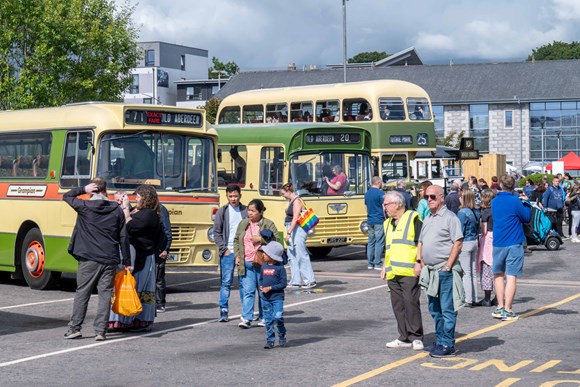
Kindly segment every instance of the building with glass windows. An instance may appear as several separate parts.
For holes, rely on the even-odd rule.
[[[177,81],[188,79],[207,79],[208,73],[208,50],[155,41],[153,42],[143,42],[137,43],[143,54],[136,68],[131,71],[133,79],[132,85],[124,96],[124,103],[176,105],[178,92]]]
[[[530,161],[549,163],[572,151],[580,155],[580,60],[464,64],[432,65],[423,65],[413,49],[396,54],[401,58],[392,58],[383,65],[377,64],[347,68],[347,81],[351,82],[364,80],[395,79],[408,81],[423,87],[431,97],[436,124],[436,135],[441,138],[452,133],[460,133],[475,138],[476,147],[483,153],[505,154],[508,163],[518,168]],[[217,94],[217,99],[244,90],[333,83],[343,82],[343,68],[312,69],[296,70],[295,65],[286,71],[241,72],[233,76]],[[410,63],[407,58],[414,58]]]

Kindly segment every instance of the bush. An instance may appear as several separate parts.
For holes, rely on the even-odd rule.
[[[552,179],[556,176],[552,174],[544,174],[536,173],[538,174],[533,174],[526,177],[522,177],[519,182],[519,187],[521,187],[525,186],[525,182],[529,179],[534,183],[534,185],[542,181],[543,180],[543,176],[547,176],[548,178],[548,183],[550,183],[551,185]]]

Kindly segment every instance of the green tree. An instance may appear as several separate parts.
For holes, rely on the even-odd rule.
[[[135,67],[140,54],[137,45],[137,30],[134,26],[131,18],[134,8],[128,5],[116,6],[114,0],[1,0],[0,5],[0,103],[0,109],[15,109],[53,106],[89,100],[118,101],[131,84],[132,78],[129,70]]]
[[[461,139],[463,138],[465,134],[465,130],[460,130],[462,131],[451,131],[442,139],[437,138],[436,143],[438,145],[448,146],[450,147],[459,148],[461,143]]]
[[[239,66],[233,61],[225,63],[221,62],[215,55],[212,59],[213,66],[208,68],[208,79],[218,79],[218,77],[224,78],[230,77],[235,74],[239,71]],[[221,75],[217,74],[221,71]]]
[[[375,51],[373,52],[362,52],[358,54],[357,54],[353,57],[348,59],[348,63],[366,63],[377,62],[389,56],[389,54],[385,52],[379,52]]]
[[[221,102],[218,98],[212,98],[206,102],[205,106],[200,106],[200,108],[202,108],[206,110],[206,121],[211,122],[209,123],[214,124],[216,120],[218,110]]]
[[[574,42],[569,43],[558,41],[553,41],[555,42],[545,45],[544,45],[532,50],[532,54],[528,56],[527,61],[536,60],[555,60],[576,59],[580,59],[580,42]]]

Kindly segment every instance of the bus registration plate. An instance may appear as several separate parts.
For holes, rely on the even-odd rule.
[[[328,244],[335,243],[346,243],[347,241],[347,237],[331,237],[333,238],[328,238],[327,241]]]
[[[178,255],[176,254],[168,254],[166,260],[166,261],[170,262],[174,262],[178,261]]]

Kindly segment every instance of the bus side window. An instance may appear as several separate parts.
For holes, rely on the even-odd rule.
[[[93,156],[92,151],[92,132],[86,131],[80,132],[69,132],[67,136],[60,183],[64,187],[77,187],[87,185],[90,181],[90,168]]]

